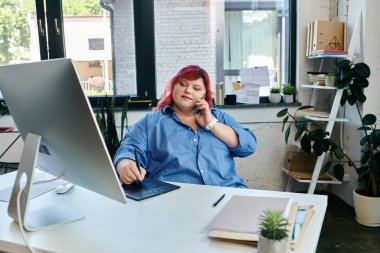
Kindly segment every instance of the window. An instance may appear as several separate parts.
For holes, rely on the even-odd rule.
[[[96,0],[56,0],[53,5],[49,0],[30,0],[24,0],[15,5],[26,5],[13,11],[24,11],[22,15],[27,28],[10,35],[23,41],[2,52],[1,60],[5,63],[63,57],[72,58],[76,63],[83,86],[89,96],[111,94],[115,88],[118,95],[137,95],[141,97],[160,97],[164,87],[171,77],[182,67],[189,64],[198,64],[209,72],[212,83],[225,82],[226,95],[233,93],[232,82],[239,80],[239,70],[244,67],[265,65],[269,67],[271,85],[279,85],[295,79],[295,66],[292,62],[295,58],[295,43],[291,42],[291,36],[295,36],[295,32],[291,32],[295,19],[291,19],[295,14],[295,0],[262,1],[258,0],[230,0],[226,1],[192,0],[175,1],[169,0],[135,0],[115,1],[111,4]],[[262,96],[267,95],[268,87],[260,91]],[[47,34],[52,34],[47,41]],[[14,55],[8,57],[9,52]]]
[[[270,81],[270,86],[276,87],[280,86],[287,78],[287,61],[282,61],[285,51],[289,50],[289,40],[286,25],[288,10],[287,0],[274,2],[252,1],[249,4],[240,2],[232,2],[226,3],[225,17],[224,56],[224,67],[225,73],[226,93],[233,93],[232,84],[235,81],[240,81],[239,70],[243,68],[248,68],[260,66],[268,66]],[[260,87],[260,96],[269,96],[269,87]]]
[[[104,50],[104,38],[89,38],[88,41],[89,46],[89,50]]]
[[[198,64],[209,72],[212,83],[225,82],[226,94],[233,93],[232,82],[239,80],[239,70],[244,67],[265,66],[269,67],[271,85],[276,86],[289,82],[291,76],[289,70],[291,61],[284,61],[289,58],[290,46],[290,38],[289,3],[293,0],[261,1],[212,1],[190,0],[178,1],[162,0],[156,1],[150,0],[153,9],[153,13],[144,13],[144,9],[130,8],[135,1],[115,3],[114,16],[114,23],[119,32],[123,29],[128,32],[115,34],[114,43],[114,49],[117,56],[115,67],[116,78],[121,77],[129,82],[116,82],[117,91],[123,91],[125,95],[131,90],[136,90],[141,84],[136,77],[136,68],[139,72],[139,64],[135,65],[147,52],[142,56],[137,46],[146,40],[153,40],[154,44],[153,60],[155,68],[150,72],[144,68],[144,75],[155,75],[155,82],[143,85],[156,86],[156,98],[160,97],[164,87],[171,77],[182,67],[189,64]],[[144,32],[144,24],[134,18],[139,15],[145,16],[154,15],[154,28],[148,32]],[[269,92],[269,87],[264,87],[260,92],[261,96],[266,96]],[[128,72],[125,66],[136,67]],[[126,48],[133,48],[127,52]],[[130,57],[133,53],[136,58]],[[136,35],[136,31],[141,33]],[[149,33],[153,31],[153,36]]]

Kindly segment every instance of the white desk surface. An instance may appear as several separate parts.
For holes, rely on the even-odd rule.
[[[256,247],[249,245],[208,238],[207,233],[207,225],[233,195],[290,197],[302,204],[311,204],[315,206],[315,213],[308,227],[302,243],[296,252],[315,252],[319,237],[327,205],[327,197],[320,195],[310,195],[294,193],[231,188],[185,184],[179,184],[181,188],[163,195],[140,201],[128,200],[128,204],[122,204],[89,191],[80,187],[75,187],[73,191],[65,195],[57,195],[54,190],[32,200],[31,209],[49,205],[54,201],[74,207],[84,213],[87,218],[83,220],[36,232],[26,232],[32,246],[39,252],[87,252],[91,253],[102,252],[130,252],[147,253],[160,252],[164,253],[173,252],[185,253],[204,252],[215,252],[219,253],[228,252],[256,252]],[[28,252],[23,240],[17,224],[7,214],[8,203],[0,201],[0,251],[21,253]],[[15,172],[0,176],[0,189],[13,185]],[[211,205],[225,192],[226,196],[216,208]]]

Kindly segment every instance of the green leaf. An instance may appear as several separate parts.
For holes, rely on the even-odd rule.
[[[330,142],[329,144],[328,139],[324,139],[322,140],[323,146],[322,147],[324,152],[327,152],[330,148]]]
[[[288,108],[284,108],[286,109],[283,109],[277,113],[277,117],[280,118],[284,116],[288,113]]]
[[[370,69],[368,65],[364,63],[357,63],[356,65],[355,63],[353,70],[363,78],[368,78],[370,75]]]
[[[338,61],[336,64],[337,69],[339,69],[339,70],[343,68],[350,68],[350,64],[351,64],[350,60],[341,60],[343,61]]]
[[[317,129],[313,131],[309,134],[310,139],[314,141],[318,140],[322,140],[326,135],[325,131],[322,129]]]
[[[306,121],[299,121],[295,123],[295,127],[300,130],[305,130],[307,125]]]
[[[359,87],[356,87],[352,85],[351,84],[350,89],[352,93],[356,98],[359,102],[364,103],[366,101],[366,97],[363,92],[363,89]]]
[[[344,88],[350,85],[352,80],[351,78],[347,79],[343,79],[343,80],[338,79],[337,82],[337,88],[340,89]]]
[[[343,105],[344,107],[345,102],[346,103],[348,96],[348,92],[345,88],[345,90],[343,90],[343,92],[340,103],[342,107]]]
[[[341,160],[342,158],[343,160],[344,154],[342,148],[339,146],[333,146],[332,151],[337,159]]]
[[[311,142],[309,137],[308,134],[305,134],[301,139],[301,146],[302,150],[306,152],[307,153],[311,153]]]
[[[365,88],[368,87],[369,83],[367,79],[363,79],[355,78],[353,79],[353,83],[356,87],[357,86],[361,88]]]
[[[336,178],[337,179],[340,181],[342,181],[344,176],[344,168],[342,164],[336,164],[334,167],[334,175]]]
[[[323,174],[327,173],[328,172],[330,168],[332,163],[329,161],[325,164],[324,164],[322,168],[321,167],[320,175]]]
[[[294,141],[295,140],[297,142],[301,136],[304,131],[303,129],[298,129],[295,135]]]
[[[356,101],[356,97],[354,95],[350,94],[348,97],[348,102],[350,105],[354,105]]]
[[[371,130],[371,128],[367,126],[363,126],[361,127],[360,127],[356,130],[363,130],[363,131],[367,130]]]
[[[319,140],[315,141],[313,145],[313,149],[314,153],[318,156],[322,155],[323,151],[323,142],[322,140]]]
[[[366,114],[363,118],[363,124],[366,125],[366,126],[375,124],[377,120],[376,116],[372,114]]]
[[[289,135],[290,133],[290,129],[292,124],[289,124],[289,125],[285,133],[285,139],[286,145],[288,142]]]
[[[340,79],[341,81],[345,80],[351,82],[353,77],[353,73],[352,73],[351,69],[342,69],[340,73]]]
[[[313,106],[307,105],[306,106],[302,106],[297,109],[296,111],[301,110],[303,110],[313,108]]]
[[[289,118],[289,116],[286,116],[283,120],[282,132],[283,132],[285,124],[286,124]]]
[[[369,135],[367,135],[363,137],[360,141],[360,145],[363,145],[368,142],[369,138]]]

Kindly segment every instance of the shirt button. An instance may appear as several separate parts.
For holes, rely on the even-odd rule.
[[[200,170],[201,173],[203,173],[203,170]]]
[[[196,140],[198,139],[194,138],[194,142],[198,141]]]

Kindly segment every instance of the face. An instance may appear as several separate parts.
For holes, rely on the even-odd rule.
[[[194,109],[196,105],[195,104],[196,100],[204,98],[206,94],[206,90],[205,85],[202,78],[201,78],[194,80],[190,80],[182,79],[177,83],[174,85],[172,94],[174,103],[174,106],[186,111],[192,110]]]

